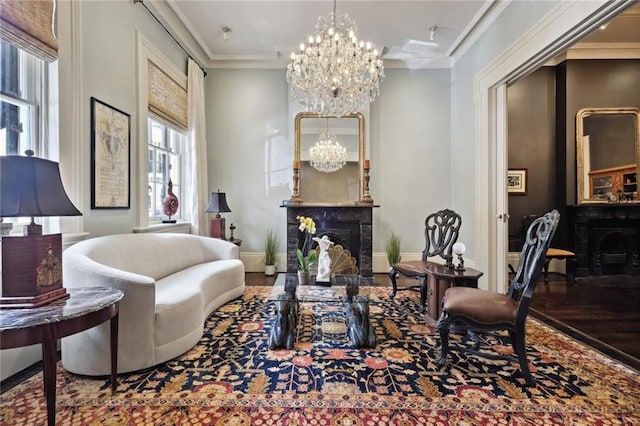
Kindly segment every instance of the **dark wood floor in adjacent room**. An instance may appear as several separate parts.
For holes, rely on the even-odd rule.
[[[533,297],[531,314],[551,326],[640,371],[640,277],[615,276],[579,278],[574,282],[567,282],[563,275],[551,273],[549,283],[540,282]],[[266,276],[261,273],[246,273],[246,285],[273,285],[276,276]],[[388,278],[386,274],[374,274],[376,281],[382,285],[388,285]]]
[[[538,284],[531,305],[532,315],[573,337],[586,343],[598,350],[615,358],[640,371],[640,277],[620,276],[622,275],[579,278],[574,282],[567,282],[564,276],[550,273],[550,281],[546,284],[542,282]]]

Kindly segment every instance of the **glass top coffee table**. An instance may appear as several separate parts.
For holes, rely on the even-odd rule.
[[[295,332],[298,322],[298,311],[300,302],[314,302],[337,303],[342,304],[347,322],[347,332],[354,346],[371,348],[376,346],[376,340],[375,333],[369,319],[370,289],[375,283],[373,278],[356,275],[339,275],[333,276],[330,283],[316,283],[312,276],[309,285],[298,285],[297,273],[280,273],[277,278],[268,299],[275,306],[275,318],[269,341],[269,349],[273,349],[285,347],[289,349],[293,348]]]

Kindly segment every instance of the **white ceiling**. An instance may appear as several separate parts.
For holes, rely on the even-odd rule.
[[[202,49],[210,66],[228,61],[274,61],[286,64],[291,53],[297,50],[300,43],[306,43],[320,16],[329,17],[333,7],[333,0],[284,0],[278,1],[260,0],[256,1],[234,0],[166,0],[173,13],[190,32]],[[378,0],[374,1],[356,0],[339,0],[336,5],[337,17],[348,14],[358,27],[358,38],[370,42],[381,51],[385,48],[387,60],[392,55],[406,62],[401,53],[410,40],[429,41],[430,27],[434,25],[438,27],[433,44],[422,45],[420,50],[408,56],[414,66],[449,66],[448,59],[481,18],[495,4],[495,0],[432,0],[424,1]],[[223,26],[232,29],[228,40],[223,39]]]
[[[284,67],[293,51],[311,35],[319,16],[329,17],[333,7],[333,0],[161,0],[151,3],[164,22],[204,67],[214,67],[239,65]],[[338,0],[336,6],[338,17],[347,13],[358,26],[358,38],[369,41],[380,50],[385,49],[385,67],[433,68],[450,67],[453,59],[465,47],[465,42],[478,36],[482,29],[508,2],[492,0]],[[602,43],[640,44],[640,3],[615,19],[604,31],[598,31],[584,41],[602,48]],[[429,43],[430,26],[438,26],[433,43]],[[223,38],[223,26],[231,29],[228,40]]]

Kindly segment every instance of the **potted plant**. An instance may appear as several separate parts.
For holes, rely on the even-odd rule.
[[[301,216],[296,216],[300,223],[299,228],[303,235],[303,242],[302,249],[298,248],[296,250],[299,265],[298,276],[299,284],[303,285],[308,284],[309,276],[309,268],[314,264],[317,259],[317,255],[316,251],[310,251],[311,241],[312,236],[316,231],[316,225],[312,218]]]
[[[387,240],[385,244],[385,248],[388,261],[390,267],[397,263],[401,260],[400,248],[401,244],[401,239],[398,235],[391,231],[391,236]]]
[[[271,276],[275,274],[277,260],[277,256],[279,248],[279,242],[276,234],[272,228],[266,232],[265,237],[265,259],[264,257],[265,265],[265,275]]]

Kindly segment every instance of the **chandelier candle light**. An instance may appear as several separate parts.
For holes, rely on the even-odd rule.
[[[307,46],[301,43],[299,53],[292,53],[290,62],[287,67],[286,78],[290,86],[291,97],[301,104],[305,109],[323,115],[333,115],[340,117],[356,112],[363,106],[372,102],[379,94],[379,84],[384,78],[384,68],[377,49],[372,49],[371,43],[356,39],[357,27],[346,13],[339,21],[336,16],[336,1],[334,0],[333,11],[328,19],[320,16],[313,35],[309,37]]]

